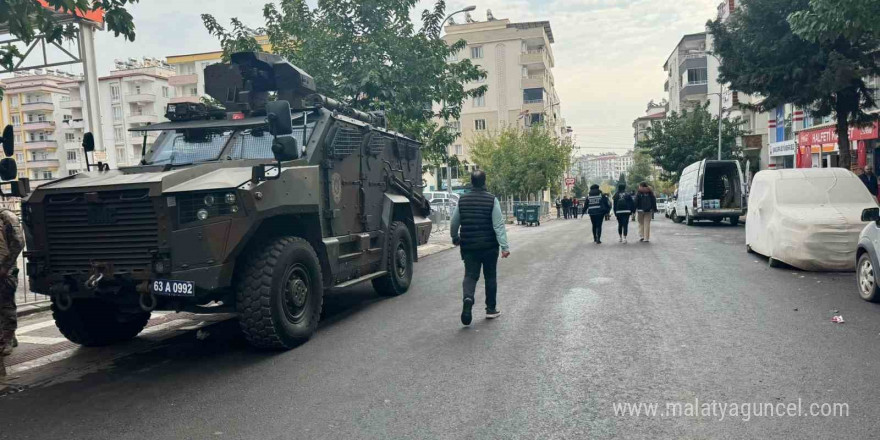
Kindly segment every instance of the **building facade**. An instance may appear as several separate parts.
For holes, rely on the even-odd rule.
[[[478,22],[474,21],[446,26],[444,40],[450,44],[462,39],[467,42],[467,46],[459,53],[453,56],[450,61],[468,59],[486,72],[486,78],[469,85],[475,87],[487,85],[487,93],[464,103],[460,119],[455,121],[443,121],[460,132],[460,136],[449,148],[449,155],[456,156],[462,161],[470,161],[470,145],[477,136],[495,132],[506,126],[530,126],[534,124],[545,124],[560,136],[571,136],[560,117],[560,101],[555,88],[555,81],[552,70],[555,62],[551,46],[555,41],[549,21],[513,23],[508,19],[495,19],[488,15],[487,21]],[[425,178],[431,190],[446,189],[445,172],[440,172],[438,183],[437,173],[426,173]],[[457,174],[466,170],[450,170],[454,180],[452,188],[461,187]]]
[[[598,183],[608,181],[617,181],[622,173],[628,173],[633,164],[633,153],[629,152],[623,155],[620,155],[612,153],[599,155],[589,155],[581,156],[573,160],[570,175],[587,183]]]
[[[638,146],[639,142],[647,139],[647,131],[652,125],[661,121],[665,120],[669,105],[665,99],[659,103],[655,103],[652,99],[648,104],[644,115],[634,120],[632,125],[634,132],[634,147]]]
[[[160,60],[145,58],[140,60],[117,61],[116,68],[107,76],[99,78],[99,90],[101,98],[101,113],[104,119],[102,126],[104,143],[108,152],[107,161],[113,166],[128,166],[138,164],[142,157],[144,137],[142,132],[130,132],[131,129],[168,120],[164,117],[166,105],[174,98],[174,88],[168,80],[176,74],[175,70]],[[147,136],[147,148],[156,138],[157,134],[151,133]]]
[[[706,102],[707,98],[709,78],[707,69],[706,32],[684,35],[664,64],[664,71],[668,73],[664,88],[668,95],[669,111],[679,113],[687,109],[691,109]]]

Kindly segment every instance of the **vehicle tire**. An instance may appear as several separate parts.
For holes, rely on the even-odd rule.
[[[880,302],[880,291],[879,293],[872,261],[868,252],[863,252],[858,259],[856,271],[860,297],[864,300],[872,302]]]
[[[674,223],[678,224],[682,223],[683,219],[683,217],[678,216],[676,212],[674,210],[671,215]]]
[[[771,257],[768,259],[768,263],[771,268],[782,268],[786,266],[786,264],[779,260]]]
[[[712,219],[713,223],[717,225],[721,223],[723,219],[722,218],[718,218],[716,219]]]
[[[694,224],[694,220],[691,216],[689,211],[687,210],[685,211],[686,217],[685,215],[686,224],[689,226],[693,226]]]
[[[307,341],[316,331],[323,303],[323,283],[320,263],[314,249],[306,240],[296,237],[277,237],[249,254],[235,280],[236,306],[239,316],[239,325],[247,341],[255,347],[270,349],[290,349]]]
[[[372,281],[374,289],[382,296],[396,296],[407,292],[412,280],[413,270],[412,238],[405,224],[396,220],[391,226],[389,233],[387,259],[387,274]]]
[[[739,216],[731,216],[729,220],[732,227],[733,226],[738,226],[739,222]]]
[[[746,248],[747,253],[751,254],[755,254],[756,252],[752,249],[750,245],[748,245],[747,243]]]
[[[70,341],[88,347],[104,346],[129,340],[138,335],[145,327],[150,317],[150,312],[140,312],[130,313],[122,312],[117,305],[100,299],[74,299],[67,310],[63,310],[58,306],[57,297],[53,297],[51,307],[56,326],[61,333]]]

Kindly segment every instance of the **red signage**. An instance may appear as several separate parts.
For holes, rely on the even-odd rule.
[[[566,178],[565,181],[566,186],[574,186],[576,181],[575,178]]]
[[[834,144],[838,144],[838,137],[835,126],[830,126],[816,129],[802,131],[798,133],[798,146],[813,145]],[[851,141],[877,139],[880,132],[877,121],[874,124],[866,127],[857,128],[849,126],[849,136]]]

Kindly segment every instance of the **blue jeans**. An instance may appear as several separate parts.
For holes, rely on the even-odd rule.
[[[476,285],[479,279],[481,268],[485,278],[486,309],[494,309],[496,305],[497,285],[497,263],[499,255],[499,248],[487,249],[489,250],[462,252],[462,257],[465,267],[465,273],[463,283],[463,299],[469,298],[474,301]]]

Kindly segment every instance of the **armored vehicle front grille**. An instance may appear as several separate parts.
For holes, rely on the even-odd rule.
[[[50,269],[55,273],[88,273],[92,262],[110,263],[116,273],[128,273],[148,270],[152,261],[151,251],[158,248],[158,223],[155,210],[147,190],[127,190],[123,191],[109,191],[87,194],[60,194],[47,197],[45,205],[45,227],[47,233]]]
[[[357,129],[340,128],[336,133],[333,139],[332,146],[332,154],[336,156],[343,156],[351,154],[359,149],[363,140],[363,136]]]

